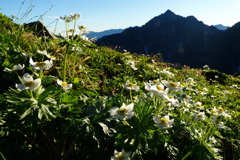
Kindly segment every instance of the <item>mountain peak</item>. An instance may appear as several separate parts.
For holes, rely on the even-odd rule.
[[[175,15],[173,11],[172,13],[172,11],[168,9],[164,14],[165,15]]]

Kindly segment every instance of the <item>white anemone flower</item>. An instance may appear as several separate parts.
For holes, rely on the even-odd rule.
[[[22,70],[25,66],[23,63],[23,65],[19,64],[17,65],[15,65],[11,68],[6,68],[5,67],[4,72],[10,72],[18,70]]]
[[[182,92],[178,98],[181,100],[185,101],[189,101],[192,97],[187,95],[185,92],[183,94]]]
[[[51,61],[47,60],[43,62],[34,62],[31,57],[29,62],[32,67],[37,70],[49,70],[53,65],[53,61],[51,60],[49,60]]]
[[[71,14],[70,17],[74,20],[78,20],[80,18],[80,14],[76,13],[75,14]]]
[[[57,60],[57,58],[56,57],[49,54],[45,55],[50,59],[53,60]]]
[[[166,69],[162,69],[164,70],[160,71],[160,73],[164,74],[170,77],[173,77],[174,75],[174,74]]]
[[[168,114],[167,116],[160,117],[158,116],[154,116],[153,119],[156,124],[159,128],[171,128],[173,123],[174,123],[174,119],[169,119],[169,118]]]
[[[37,53],[40,54],[44,55],[48,55],[47,51],[45,50],[42,51],[38,50]]]
[[[22,84],[16,84],[16,88],[17,88],[21,90],[31,90],[35,91],[41,84],[41,79],[39,78],[34,80],[32,76],[30,74],[26,73],[25,73],[22,78]]]
[[[197,109],[202,110],[204,110],[205,109],[201,102],[196,102],[194,105]]]
[[[179,100],[174,98],[174,95],[168,95],[164,97],[164,98],[169,101],[167,102],[170,102],[171,106],[178,107],[181,105],[179,101]]]
[[[157,84],[159,85],[152,85],[149,90],[151,96],[153,94],[158,97],[165,98],[163,97],[167,96],[168,90],[168,88],[164,89],[164,86],[161,84]]]
[[[137,84],[130,83],[128,80],[123,86],[125,89],[139,91],[140,89],[139,85],[138,87]]]
[[[57,81],[58,85],[60,85],[62,88],[67,90],[72,88],[72,84],[69,84],[65,82],[58,79]]]
[[[134,114],[133,110],[134,104],[132,103],[128,105],[124,105],[126,104],[124,102],[120,108],[116,107],[114,107],[109,111],[111,116],[116,119],[122,120],[131,118]]]
[[[139,68],[136,68],[135,64],[136,66],[136,62],[132,60],[127,60],[126,62],[128,66],[130,66],[133,70],[137,70]]]
[[[205,120],[206,119],[205,112],[195,112],[194,115],[193,115],[195,120]]]
[[[26,57],[31,57],[35,55],[32,53],[23,53],[22,51],[22,54]]]
[[[175,82],[169,81],[169,82],[165,80],[162,80],[162,82],[165,86],[169,88],[169,90],[177,91],[181,91],[182,89],[181,84],[180,86],[180,82]]]
[[[130,152],[127,152],[127,153],[123,150],[120,152],[119,152],[115,150],[114,151],[114,156],[111,156],[111,160],[130,160]]]
[[[216,127],[224,129],[227,127],[223,125],[225,124],[224,123],[220,121],[216,118],[215,117],[212,119],[212,123],[216,125],[214,126],[218,126]]]

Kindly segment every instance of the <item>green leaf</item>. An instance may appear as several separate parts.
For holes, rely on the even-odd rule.
[[[78,84],[80,81],[80,79],[78,78],[74,78],[74,79],[73,83]]]
[[[193,151],[191,151],[187,153],[181,160],[185,160],[187,157],[191,155]]]
[[[97,96],[97,94],[93,92],[89,91],[84,91],[85,95],[86,93],[87,95],[92,97]]]

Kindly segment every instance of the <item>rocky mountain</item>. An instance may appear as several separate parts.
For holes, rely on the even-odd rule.
[[[225,26],[221,24],[218,24],[213,26],[220,30],[225,30],[229,28],[229,26]]]
[[[199,68],[207,64],[212,68],[227,73],[234,73],[240,70],[240,23],[232,27],[225,30],[220,30],[213,26],[209,26],[198,20],[193,16],[184,17],[177,15],[168,9],[165,13],[155,17],[141,27],[132,27],[125,30],[121,33],[103,37],[96,42],[99,45],[112,46],[116,46],[116,45],[133,53],[144,54],[153,54],[162,53],[163,59],[164,62],[178,63],[182,65],[187,65],[192,67]]]
[[[100,32],[96,32],[92,31],[89,33],[85,35],[91,39],[94,38],[99,39],[105,36],[115,34],[120,33],[125,29],[111,29],[109,30],[102,31]]]

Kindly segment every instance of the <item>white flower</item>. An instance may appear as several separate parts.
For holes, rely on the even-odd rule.
[[[129,152],[127,153],[126,154],[124,150],[120,151],[122,152],[117,152],[119,151],[114,150],[114,156],[111,156],[111,160],[130,160],[130,153]]]
[[[72,20],[73,22],[73,18],[71,17],[66,16],[62,17],[59,17],[67,23],[71,22]]]
[[[158,116],[154,116],[153,119],[156,124],[159,128],[171,128],[174,121],[174,119],[172,119],[170,120],[168,115],[166,116],[160,117]]]
[[[128,81],[122,86],[125,88],[125,89],[139,91],[140,89],[140,87],[135,84],[131,83]]]
[[[69,84],[58,79],[57,82],[62,88],[67,90],[72,88],[72,84]]]
[[[31,57],[29,62],[32,67],[37,70],[49,70],[53,65],[53,61],[51,60],[49,60],[51,61],[47,60],[43,62],[34,62]]]
[[[155,96],[163,98],[167,95],[169,89],[167,87],[164,91],[164,86],[161,84],[157,84],[159,85],[152,85],[149,89],[150,95],[154,94]]]
[[[169,88],[169,90],[180,91],[182,90],[182,88],[180,84],[180,82],[173,82],[171,81],[169,82],[165,80],[162,80],[162,82],[165,86]]]
[[[52,56],[52,55],[47,53],[46,50],[41,51],[39,50],[38,49],[37,53],[40,54],[44,55],[52,60],[56,60],[56,57]]]
[[[201,102],[197,102],[194,104],[196,108],[200,110],[204,110],[204,107]]]
[[[32,53],[23,53],[22,51],[22,54],[26,57],[31,57],[35,55]]]
[[[151,80],[148,82],[144,82],[145,86],[145,88],[148,92],[150,90],[151,86],[160,84],[160,80],[158,79],[154,80],[151,81]]]
[[[17,64],[19,65],[14,65],[11,69],[7,68],[4,69],[4,72],[10,72],[18,70],[22,70],[25,66],[23,63],[23,65]]]
[[[196,86],[196,83],[193,78],[189,78],[185,81],[187,81],[189,85],[194,86]]]
[[[206,119],[205,112],[195,112],[194,115],[194,119],[197,120],[205,120]]]
[[[131,118],[134,114],[133,110],[134,104],[132,103],[126,106],[124,102],[120,108],[116,107],[114,107],[109,111],[111,116],[114,118],[121,120],[127,119]]]
[[[57,60],[57,58],[56,57],[49,54],[45,55],[50,59],[53,60]]]
[[[37,53],[40,54],[44,55],[48,55],[47,51],[45,50],[42,51],[38,50]]]
[[[192,97],[187,95],[185,92],[183,94],[182,92],[178,98],[181,100],[189,101]]]
[[[135,61],[131,60],[127,60],[126,62],[128,66],[130,66],[133,70],[137,70],[138,68],[135,67],[136,63]]]
[[[178,107],[181,105],[178,99],[175,99],[174,96],[168,95],[164,97],[165,99],[169,101],[171,106]]]
[[[73,20],[76,20],[80,18],[80,14],[75,14],[77,13],[73,14],[70,15]]]
[[[216,118],[215,117],[212,119],[212,123],[214,123],[218,128],[222,128],[222,129],[226,128],[224,125],[224,123],[220,121]]]
[[[212,110],[207,110],[207,112],[213,115],[218,115],[219,114],[217,109],[216,108],[215,106]]]
[[[30,74],[26,73],[25,73],[22,78],[22,83],[24,84],[16,84],[16,88],[17,88],[21,90],[31,90],[35,91],[41,84],[41,80],[40,78],[33,80],[33,78]]]
[[[174,74],[166,69],[163,69],[163,70],[158,73],[160,73],[165,74],[170,77],[173,77],[174,75]]]
[[[203,68],[204,69],[209,70],[210,69],[208,65],[204,65]]]

